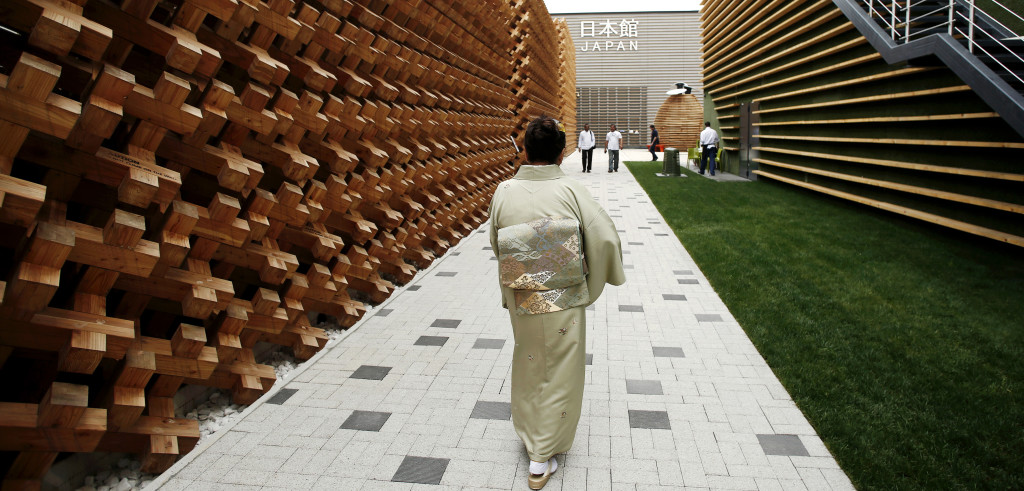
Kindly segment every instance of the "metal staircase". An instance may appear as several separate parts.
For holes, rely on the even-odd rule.
[[[977,8],[972,0],[832,0],[888,63],[916,62],[934,57],[940,60],[967,84],[1020,135],[1024,138],[1024,39],[990,15]],[[1024,18],[996,2],[994,3],[1024,23]]]

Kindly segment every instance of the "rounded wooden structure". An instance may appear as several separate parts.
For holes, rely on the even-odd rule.
[[[669,96],[659,109],[655,119],[654,123],[659,132],[659,137],[662,145],[666,148],[672,147],[683,150],[697,146],[700,132],[702,128],[703,110],[695,95],[691,94],[678,94]]]

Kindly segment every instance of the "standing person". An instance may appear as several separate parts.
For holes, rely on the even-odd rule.
[[[610,129],[606,136],[605,153],[609,155],[609,173],[618,171],[619,159],[619,151],[621,147],[622,135],[616,128],[616,124],[611,124]]]
[[[569,295],[569,289],[540,291],[514,289],[501,280],[502,305],[509,310],[515,341],[512,365],[511,388],[512,418],[515,430],[524,443],[531,462],[528,483],[531,489],[541,489],[558,466],[555,455],[569,450],[573,442],[581,412],[585,377],[586,307],[600,296],[605,284],[620,285],[625,282],[620,241],[612,220],[580,182],[565,176],[560,167],[566,136],[560,122],[542,115],[527,126],[524,139],[529,164],[522,165],[514,177],[497,187],[490,206],[490,242],[504,269],[508,266],[515,272],[502,271],[502,275],[517,276],[521,272],[532,273],[526,262],[538,260],[539,269],[548,270],[553,263],[578,261],[580,251],[589,271],[575,278],[579,294]],[[509,234],[511,230],[521,230],[551,217],[568,217],[576,241],[559,242],[548,249],[540,241]],[[524,294],[542,294],[540,301],[523,302]],[[567,254],[576,259],[566,260]]]
[[[658,157],[656,153],[656,147],[660,144],[660,140],[658,132],[654,124],[650,125],[651,134],[650,151],[652,154],[652,161],[657,161]]]
[[[577,147],[581,150],[582,157],[583,171],[587,173],[591,172],[593,153],[593,151],[596,146],[596,141],[594,133],[589,128],[589,124],[584,124],[584,130],[580,133]]]
[[[717,150],[719,142],[719,138],[717,132],[710,127],[710,122],[705,122],[705,128],[700,134],[700,144],[702,148],[701,160],[699,174],[704,175],[709,158],[710,160],[710,175],[715,176],[715,163]]]

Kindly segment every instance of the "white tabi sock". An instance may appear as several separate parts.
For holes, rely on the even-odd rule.
[[[558,466],[556,458],[554,456],[546,462],[539,462],[531,461],[530,466],[530,474],[541,475],[547,473],[549,474],[554,473]],[[550,471],[548,469],[550,465]]]

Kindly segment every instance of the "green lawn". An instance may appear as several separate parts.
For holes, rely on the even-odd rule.
[[[1024,251],[770,181],[726,183],[707,180],[685,170],[689,178],[657,178],[662,163],[628,162],[629,167],[673,230],[857,487],[861,489],[1024,489]]]

